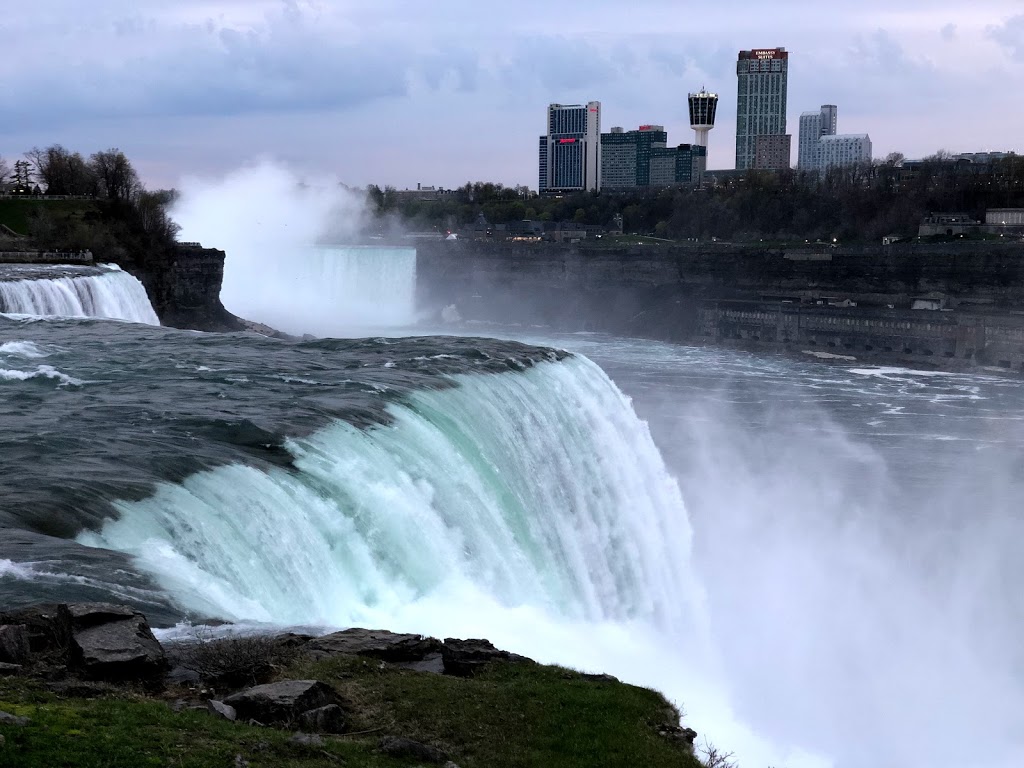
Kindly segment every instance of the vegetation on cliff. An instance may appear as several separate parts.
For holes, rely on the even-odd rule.
[[[0,201],[0,223],[27,238],[27,244],[35,248],[72,251],[90,250],[98,260],[141,269],[164,258],[174,246],[177,229],[167,210],[175,195],[170,190],[150,191],[145,188],[128,158],[120,150],[112,149],[94,153],[88,159],[59,145],[34,150],[27,153],[28,160],[20,161],[18,173],[10,183],[9,196]],[[32,183],[27,186],[15,180],[26,175]]]
[[[692,749],[694,733],[679,726],[679,712],[659,694],[603,675],[593,676],[534,662],[497,649],[482,640],[444,640],[355,628],[323,637],[298,635],[186,639],[162,648],[139,613],[127,606],[91,603],[28,608],[0,614],[0,764],[14,768],[137,768],[142,765],[187,768],[346,766],[350,768],[442,764],[473,768],[648,766],[655,768],[702,768]]]
[[[941,153],[918,164],[906,165],[898,154],[882,162],[836,169],[823,176],[793,171],[775,172],[754,171],[704,188],[669,188],[540,197],[523,187],[511,188],[489,183],[467,184],[432,201],[372,186],[368,191],[368,203],[379,219],[397,215],[412,229],[457,229],[472,225],[482,215],[491,225],[523,220],[570,221],[583,224],[609,225],[616,214],[622,215],[624,230],[680,240],[717,238],[737,241],[838,239],[844,242],[878,242],[886,235],[915,236],[922,217],[933,211],[963,211],[979,217],[987,208],[1024,207],[1024,156],[1011,156],[984,166],[967,166]]]

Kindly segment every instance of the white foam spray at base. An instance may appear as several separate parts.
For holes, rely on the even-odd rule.
[[[445,636],[479,636],[539,660],[615,674],[626,680],[659,688],[688,712],[687,721],[711,739],[763,765],[786,758],[790,768],[821,763],[799,762],[792,751],[772,749],[735,721],[714,680],[718,674],[715,652],[707,637],[704,599],[690,571],[690,525],[678,487],[667,471],[645,424],[637,419],[629,402],[594,363],[577,358],[540,365],[523,374],[458,376],[456,388],[413,393],[405,403],[391,406],[392,424],[361,430],[340,422],[289,445],[297,472],[229,465],[162,487],[146,501],[119,504],[120,518],[78,541],[127,552],[182,604],[197,614],[284,625],[367,626]]]
[[[9,281],[0,281],[0,313],[53,317],[118,319],[158,326],[159,321],[143,286],[134,276],[115,268],[102,274]]]
[[[366,248],[316,244],[350,242],[363,216],[363,198],[333,182],[302,182],[286,169],[265,161],[216,180],[186,179],[172,215],[182,228],[181,239],[199,241],[226,251],[222,300],[228,311],[293,334],[311,333],[322,336],[354,336],[367,329],[406,326],[415,322],[415,251],[410,248]]]

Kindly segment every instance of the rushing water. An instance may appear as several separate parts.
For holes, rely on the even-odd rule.
[[[155,325],[159,322],[142,285],[135,277],[114,267],[104,266],[98,268],[5,266],[0,274],[0,313],[63,317],[119,319]]]
[[[1017,766],[1024,760],[1024,598],[1020,598],[1024,437],[1024,390],[1017,380],[844,367],[598,336],[517,336],[525,342],[434,336],[286,342],[244,334],[202,334],[103,320],[0,318],[0,450],[4,469],[0,499],[0,603],[85,599],[130,600],[167,625],[185,615],[284,625],[372,625],[444,636],[480,636],[538,659],[609,672],[664,691],[687,711],[687,723],[740,758],[742,768],[765,766]]]

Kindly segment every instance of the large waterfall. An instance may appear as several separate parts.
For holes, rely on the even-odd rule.
[[[194,475],[179,485],[165,484],[148,500],[119,504],[121,516],[81,542],[131,553],[188,607],[199,613],[284,624],[352,625],[370,622],[395,628],[413,603],[447,598],[453,615],[467,613],[459,603],[473,592],[503,607],[527,606],[570,621],[639,620],[675,630],[695,622],[700,603],[688,572],[689,523],[677,484],[668,473],[645,425],[637,419],[629,403],[597,366],[581,357],[558,363],[544,363],[524,373],[456,376],[457,387],[417,393],[390,408],[393,422],[364,430],[339,422],[289,446],[299,472],[261,471],[237,464]]]
[[[34,278],[0,281],[0,313],[85,318],[112,318],[153,325],[160,324],[142,284],[133,276],[118,269],[108,267],[102,272],[83,274],[70,273],[67,277],[56,273]]]
[[[302,247],[276,253],[252,245],[228,252],[221,298],[226,307],[236,314],[295,334],[310,333],[322,336],[353,336],[370,329],[412,325],[415,320],[416,254],[413,248],[332,246]]]

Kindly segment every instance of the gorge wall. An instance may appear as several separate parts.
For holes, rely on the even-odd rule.
[[[123,264],[123,268],[135,275],[144,285],[162,325],[206,331],[233,331],[242,329],[241,322],[224,308],[220,298],[224,269],[225,251],[191,244],[178,244],[166,254],[151,255],[141,264]]]
[[[433,312],[454,304],[463,320],[546,326],[569,331],[601,331],[674,341],[803,350],[931,367],[962,368],[979,365],[1024,369],[1024,243],[966,243],[848,247],[809,245],[787,250],[723,244],[637,245],[627,247],[442,241],[418,245],[418,286],[420,306]],[[948,311],[911,310],[919,299]]]

